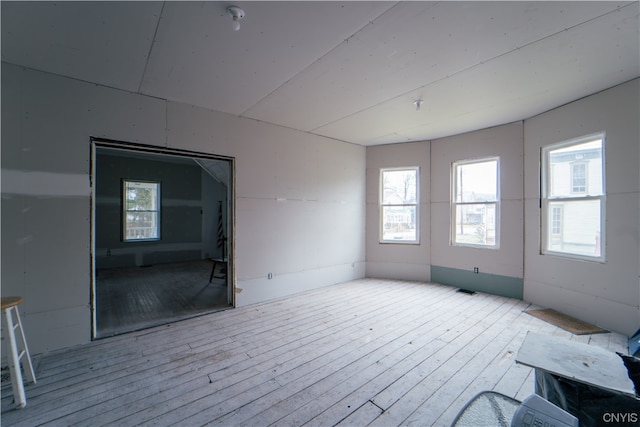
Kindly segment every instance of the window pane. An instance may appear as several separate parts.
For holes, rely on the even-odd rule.
[[[482,245],[493,246],[496,244],[496,204],[489,203],[487,204],[468,204],[456,206],[455,243],[460,244]]]
[[[408,241],[417,241],[416,220],[416,214],[417,210],[416,206],[383,206],[382,211],[383,224],[382,239],[385,240]]]
[[[417,200],[417,170],[398,170],[396,171],[383,171],[383,185],[382,204],[415,204]]]
[[[577,200],[575,201],[550,202],[548,206],[548,223],[547,228],[550,232],[547,239],[547,250],[557,252],[591,256],[601,256],[601,232],[600,228],[601,220],[601,200]]]
[[[152,192],[148,189],[141,189],[129,188],[127,194],[127,210],[153,210]]]
[[[126,216],[126,233],[125,240],[151,239],[155,239],[159,237],[158,234],[157,220],[158,216],[157,212],[128,212]]]
[[[130,181],[124,180],[123,204],[124,208],[124,224],[123,237],[124,241],[139,240],[160,239],[159,210],[160,184],[156,182],[150,182]]]
[[[152,183],[134,182],[126,181],[126,210],[157,210],[157,198],[159,183]]]
[[[602,138],[591,141],[555,149],[548,151],[548,184],[547,193],[549,198],[566,197],[580,197],[586,194],[593,196],[603,195],[602,156]]]
[[[456,195],[455,202],[497,201],[497,160],[490,161],[464,164],[457,164],[455,169]]]

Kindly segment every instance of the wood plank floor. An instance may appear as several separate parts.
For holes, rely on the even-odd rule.
[[[215,313],[164,326],[114,337],[36,358],[37,383],[26,387],[28,402],[26,409],[12,410],[10,386],[2,388],[2,426],[75,425],[100,426],[104,425],[183,426],[215,425],[280,426],[449,425],[462,406],[479,391],[492,389],[521,400],[534,392],[532,370],[513,362],[527,331],[556,335],[627,354],[627,338],[615,333],[574,336],[523,312],[530,305],[518,300],[479,293],[469,296],[447,286],[405,281],[361,279],[265,303]]]
[[[226,278],[213,277],[210,283],[209,279],[213,265],[211,260],[190,261],[160,264],[149,266],[99,270],[96,276],[97,314],[97,337],[102,338],[143,329],[183,319],[229,307]]]

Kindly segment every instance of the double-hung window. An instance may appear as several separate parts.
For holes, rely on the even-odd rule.
[[[123,180],[122,197],[123,219],[122,223],[123,227],[122,233],[124,242],[150,240],[160,240],[160,182],[154,182],[127,180]]]
[[[451,206],[451,245],[493,248],[499,248],[499,205],[500,201],[499,182],[499,157],[459,161],[452,163],[451,178],[452,187]]]
[[[541,161],[542,169],[541,216],[542,220],[541,253],[546,254],[553,254],[576,258],[604,261],[605,176],[604,171],[604,134],[597,134],[548,146],[543,148]]]
[[[387,243],[419,243],[418,197],[419,167],[403,168],[381,169],[380,176],[380,242]]]

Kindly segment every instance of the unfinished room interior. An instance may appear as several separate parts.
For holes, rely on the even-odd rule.
[[[1,8],[1,163],[2,425],[367,426],[524,425],[534,419],[562,425],[637,425],[640,421],[640,1],[444,1],[66,2],[2,1]]]

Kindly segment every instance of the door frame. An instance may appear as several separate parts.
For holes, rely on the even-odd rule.
[[[95,259],[96,221],[95,215],[96,211],[96,197],[95,193],[96,183],[96,168],[97,150],[103,148],[120,150],[133,153],[181,157],[185,158],[226,161],[229,165],[229,183],[226,196],[227,202],[227,231],[227,246],[226,250],[227,264],[226,272],[227,276],[227,297],[229,308],[235,308],[236,304],[235,295],[236,282],[235,267],[235,228],[236,224],[235,205],[235,191],[236,185],[235,162],[234,157],[142,144],[126,142],[102,138],[90,137],[90,273],[91,340],[97,339],[97,321],[96,316],[97,312],[96,299],[96,263]]]

